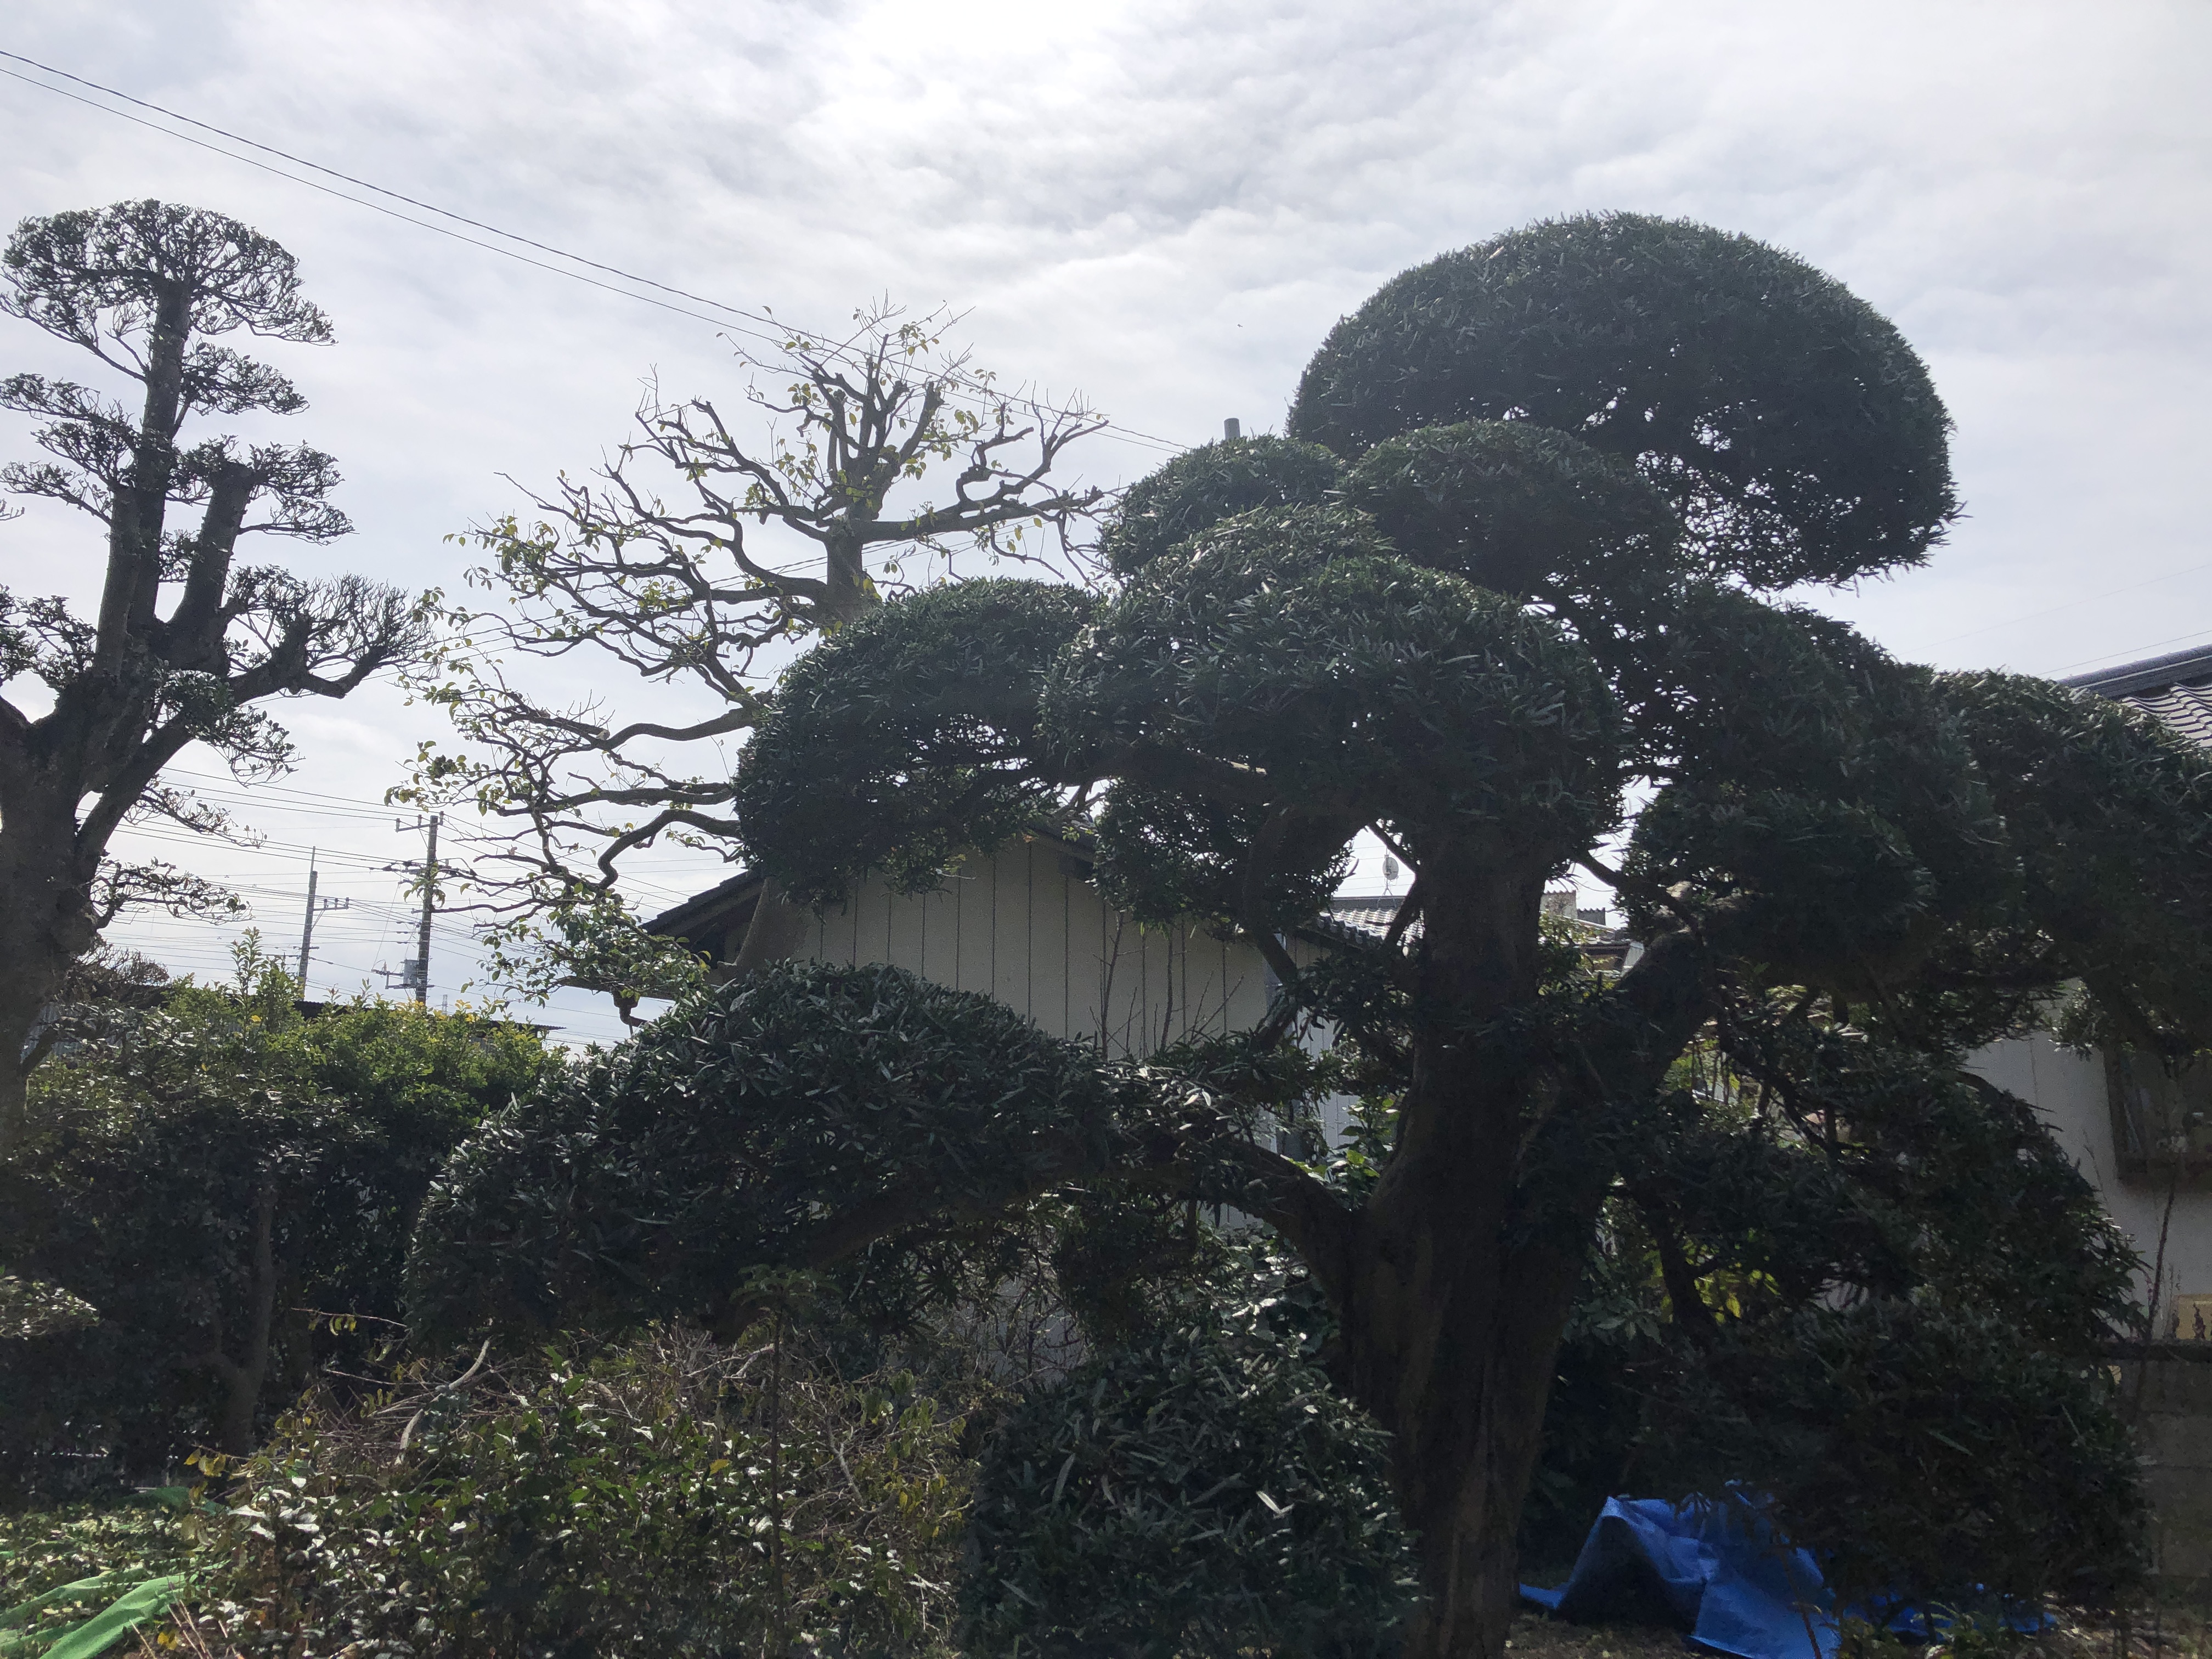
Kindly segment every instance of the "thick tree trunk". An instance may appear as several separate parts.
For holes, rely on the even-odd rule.
[[[1467,1266],[1448,1287],[1431,1276],[1421,1294],[1398,1297],[1392,1341],[1370,1347],[1369,1360],[1390,1365],[1401,1402],[1395,1422],[1394,1480],[1405,1519],[1416,1531],[1427,1601],[1407,1639],[1407,1659],[1501,1659],[1517,1598],[1516,1536],[1522,1510],[1535,1467],[1559,1338],[1575,1290],[1579,1263],[1571,1253],[1541,1250],[1516,1255],[1484,1249],[1499,1233],[1480,1216],[1437,1217],[1419,1238],[1403,1241],[1437,1262],[1456,1258]]]
[[[738,956],[729,965],[729,976],[740,979],[763,966],[785,960],[797,953],[815,919],[811,910],[787,901],[781,882],[770,879],[764,882]],[[854,621],[878,608],[881,602],[864,568],[867,542],[858,529],[829,541],[825,549],[827,592],[821,608],[827,627]],[[879,499],[863,517],[872,519]]]
[[[1455,1182],[1440,1160],[1427,1193],[1406,1194],[1361,1227],[1344,1336],[1354,1393],[1394,1431],[1394,1480],[1404,1518],[1417,1531],[1427,1603],[1407,1642],[1407,1659],[1501,1659],[1517,1595],[1516,1533],[1536,1462],[1558,1347],[1580,1273],[1579,1241],[1588,1237],[1589,1214],[1552,1218],[1565,1245],[1538,1242],[1511,1247],[1510,1142],[1479,1160],[1453,1160],[1467,1180]]]
[[[0,809],[0,1153],[19,1146],[24,1128],[33,1036],[42,1013],[58,994],[70,963],[91,946],[97,931],[88,895],[89,877],[80,881],[72,853],[75,826],[71,814],[54,811],[52,799],[23,799],[30,791],[13,789]]]
[[[796,952],[816,920],[810,911],[785,899],[781,883],[770,879],[764,881],[741,947],[729,970],[731,977],[742,978],[762,966],[785,960]]]
[[[271,1370],[278,1290],[282,1282],[273,1241],[277,1198],[273,1185],[264,1182],[256,1192],[248,1286],[248,1310],[243,1357],[234,1357],[225,1351],[223,1325],[219,1316],[214,1322],[214,1338],[208,1350],[186,1363],[214,1372],[222,1384],[222,1403],[218,1416],[218,1449],[234,1458],[247,1456],[254,1450],[259,1404]]]
[[[1428,1601],[1408,1639],[1407,1659],[1501,1659],[1515,1592],[1515,1538],[1521,1498],[1530,1477],[1563,1304],[1548,1285],[1533,1307],[1510,1247],[1517,1147],[1538,1073],[1532,1059],[1498,1030],[1499,1014],[1533,1004],[1540,982],[1535,952],[1544,871],[1511,868],[1491,849],[1431,849],[1421,867],[1427,902],[1418,996],[1445,1017],[1423,1022],[1390,1166],[1357,1224],[1340,1313],[1351,1391],[1394,1432],[1394,1474],[1404,1518],[1417,1530]]]
[[[1502,1659],[1517,1595],[1516,1534],[1537,1459],[1559,1341],[1579,1282],[1584,1251],[1615,1170],[1600,1146],[1583,1144],[1582,1127],[1610,1103],[1644,1097],[1700,1021],[1692,961],[1675,950],[1652,963],[1663,992],[1622,996],[1613,1020],[1587,1034],[1568,1064],[1527,1023],[1540,991],[1539,918],[1546,869],[1510,864],[1495,848],[1427,852],[1420,872],[1427,898],[1417,997],[1431,1012],[1417,1038],[1393,1157],[1370,1200],[1352,1224],[1336,1294],[1348,1391],[1394,1433],[1394,1479],[1406,1522],[1416,1529],[1428,1601],[1407,1638],[1407,1659]]]

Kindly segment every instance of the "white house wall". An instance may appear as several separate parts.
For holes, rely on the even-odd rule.
[[[2148,1267],[2159,1259],[2161,1231],[2165,1236],[2160,1328],[2176,1297],[2212,1295],[2212,1191],[2170,1188],[2156,1176],[2123,1178],[2115,1157],[2106,1068],[2102,1058],[2078,1055],[2041,1033],[1992,1045],[1972,1057],[1970,1069],[2037,1108],[2073,1161],[2096,1188],[2108,1211],[2129,1236]]]

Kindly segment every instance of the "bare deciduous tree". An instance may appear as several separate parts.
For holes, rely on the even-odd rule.
[[[940,317],[914,320],[883,307],[860,313],[845,338],[791,334],[773,354],[739,353],[753,377],[746,399],[769,424],[765,443],[750,442],[711,400],[665,401],[653,386],[636,412],[639,434],[595,475],[533,497],[534,523],[510,514],[463,538],[493,556],[470,580],[503,602],[498,610],[455,605],[445,614],[455,642],[415,680],[420,696],[448,709],[464,743],[459,750],[422,744],[411,784],[393,797],[416,805],[466,802],[505,825],[497,848],[472,871],[501,947],[565,960],[575,936],[598,941],[570,967],[576,981],[598,983],[623,858],[665,839],[731,854],[733,746],[764,714],[768,672],[790,642],[836,629],[900,592],[968,564],[1013,562],[1080,577],[1089,568],[1073,538],[1104,493],[1054,481],[1068,447],[1104,424],[1089,411],[1007,392],[942,343]],[[650,684],[703,699],[696,719],[622,720],[595,696],[556,704],[508,675],[501,659],[573,659],[595,653]],[[772,893],[759,908],[741,966],[788,953],[802,915]],[[613,991],[620,1000],[654,991],[641,958]]]

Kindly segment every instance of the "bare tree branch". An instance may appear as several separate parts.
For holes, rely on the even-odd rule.
[[[865,615],[889,595],[989,565],[1019,565],[1087,582],[1093,572],[1077,536],[1106,498],[1101,489],[1056,482],[1070,447],[1103,423],[1092,415],[1006,392],[941,341],[943,316],[915,319],[883,307],[861,312],[847,342],[791,337],[778,354],[740,353],[758,436],[709,398],[669,401],[650,386],[636,413],[636,433],[596,472],[532,495],[532,517],[502,517],[459,538],[490,556],[468,580],[494,603],[451,605],[441,613],[449,637],[438,657],[410,677],[415,695],[447,710],[459,741],[422,745],[397,803],[470,805],[505,827],[505,844],[484,862],[477,902],[508,916],[540,914],[587,888],[612,890],[628,854],[668,841],[729,854],[735,744],[763,717],[773,673],[793,644]],[[690,694],[696,711],[621,719],[597,701],[556,702],[540,696],[520,665],[562,659],[592,653],[667,692]]]

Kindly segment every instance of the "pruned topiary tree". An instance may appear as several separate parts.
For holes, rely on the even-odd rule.
[[[1009,1111],[1068,1159],[1059,1178],[1228,1202],[1267,1221],[1305,1263],[1334,1316],[1331,1374],[1390,1433],[1392,1478],[1427,1590],[1409,1654],[1497,1656],[1516,1596],[1515,1542],[1562,1337],[1601,1213],[1698,1117],[1711,1132],[1849,1143],[1848,1091],[1828,1082],[1824,1119],[1756,1110],[1737,1085],[1686,1095],[1677,1067],[1717,1042],[1738,1077],[1796,1076],[1838,1043],[1949,1071],[2068,980],[2144,1041],[2185,1051],[2212,1040],[2212,866],[2205,848],[2212,764],[2149,724],[2053,687],[1907,667],[1840,623],[1770,596],[1802,582],[1839,583],[1921,562],[1954,515],[1942,408],[1918,359],[1890,325],[1832,279],[1758,242],[1678,222],[1607,214],[1517,231],[1401,276],[1334,331],[1302,383],[1287,439],[1209,445],[1132,489],[1106,545],[1122,585],[1095,602],[1047,583],[980,582],[912,597],[850,621],[788,672],[739,769],[734,802],[750,856],[799,902],[834,903],[870,868],[926,888],[952,854],[1036,812],[1094,808],[1102,882],[1139,919],[1199,915],[1269,955],[1289,1009],[1331,1020],[1393,1115],[1358,1181],[1333,1182],[1284,1152],[1220,1082],[1144,1078],[1111,1107],[1078,1088],[1039,1119],[1030,1060],[951,1109],[977,1134]],[[778,1191],[783,1230],[732,1241],[689,1294],[708,1304],[781,1261],[850,1261],[916,1226],[997,1212],[1054,1179],[1045,1162],[986,1158],[962,1169],[894,1109],[820,1182]],[[1354,836],[1385,835],[1414,873],[1389,944],[1303,970],[1277,941],[1334,890]],[[1565,973],[1540,922],[1546,881],[1577,860],[1617,884],[1644,949],[1617,976]],[[2119,1299],[2116,1259],[2075,1184],[2046,1249],[2081,1258],[2081,1292],[2021,1338],[2081,1369]],[[757,1051],[723,1084],[682,1080],[628,1134],[653,1146],[720,1090],[755,1169],[811,1111],[803,1087],[757,1083]],[[1927,1252],[1898,1267],[1875,1239],[1816,1271],[1792,1305],[1972,1293]],[[546,1232],[498,1174],[463,1170],[449,1214],[476,1205],[473,1238]],[[1682,1320],[1729,1303],[1735,1259],[1683,1284]],[[2148,868],[2163,872],[2156,902],[2099,903]],[[732,987],[728,1006],[793,994],[781,980]],[[1619,866],[1601,853],[1643,798]],[[666,1285],[647,1251],[618,1271]],[[537,1143],[579,1146],[562,1117]],[[927,1217],[899,1201],[935,1183]],[[640,1097],[611,1075],[605,1107]]]
[[[298,412],[307,401],[283,374],[215,341],[236,331],[302,344],[330,341],[330,319],[302,295],[296,261],[278,244],[225,215],[149,200],[23,220],[0,255],[0,310],[87,351],[138,390],[135,410],[79,383],[26,372],[0,380],[0,406],[43,422],[34,438],[51,459],[0,467],[0,492],[63,502],[103,526],[106,565],[96,614],[80,617],[62,598],[0,595],[0,1150],[21,1134],[28,1073],[48,1046],[33,1041],[42,1012],[103,927],[130,903],[157,903],[180,914],[222,906],[228,895],[167,865],[124,866],[106,858],[110,841],[125,823],[152,816],[202,832],[222,828],[224,815],[161,776],[190,743],[206,744],[240,777],[281,774],[292,757],[285,732],[258,704],[285,696],[342,697],[418,648],[424,632],[408,595],[354,575],[309,580],[279,566],[237,563],[240,538],[258,533],[325,544],[352,529],[330,495],[339,480],[332,457],[313,448],[188,433],[204,417]]]

